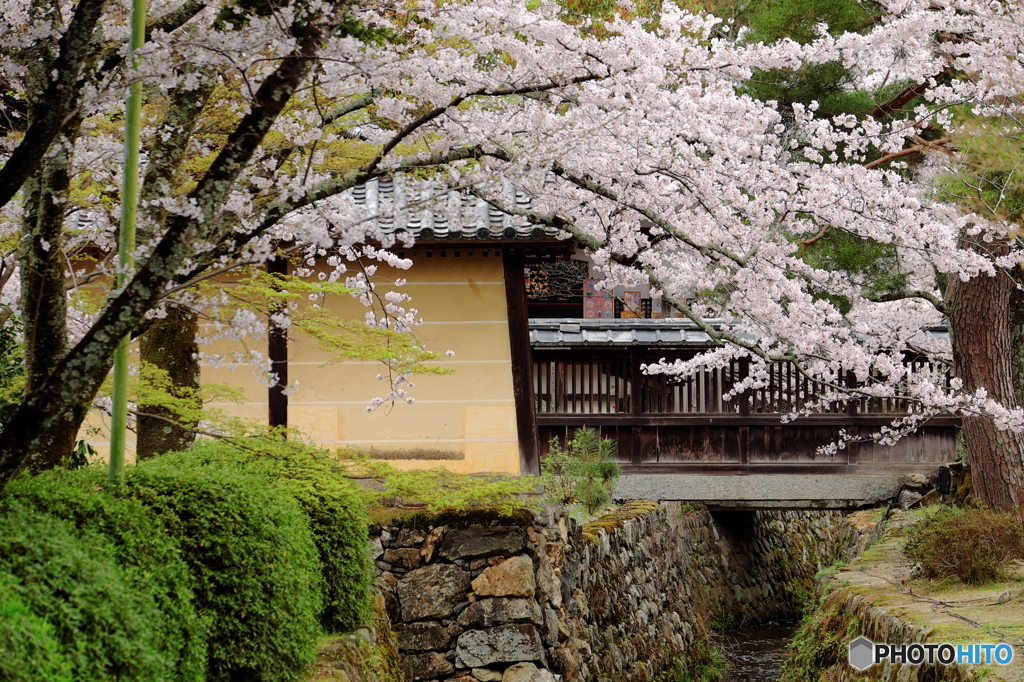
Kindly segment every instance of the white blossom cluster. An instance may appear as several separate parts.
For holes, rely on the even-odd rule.
[[[865,163],[871,154],[899,154],[929,125],[955,126],[952,108],[970,103],[976,113],[1021,121],[1024,86],[1024,9],[1016,2],[892,0],[883,19],[866,34],[821,35],[813,42],[752,43],[716,18],[665,5],[654,30],[644,18],[613,20],[602,33],[586,20],[571,26],[562,19],[560,4],[546,0],[481,0],[438,3],[410,1],[399,5],[365,5],[353,14],[368,28],[389,30],[400,40],[331,35],[318,48],[316,67],[218,203],[190,195],[190,179],[163,187],[143,208],[137,263],[141,269],[163,236],[157,215],[188,218],[174,274],[167,277],[167,299],[198,307],[218,302],[190,300],[185,285],[208,270],[267,260],[274,244],[293,243],[315,261],[330,265],[314,276],[346,283],[369,309],[366,324],[410,334],[422,321],[404,293],[377,290],[375,262],[404,270],[411,264],[388,249],[411,241],[386,227],[393,216],[367,216],[346,192],[371,178],[412,172],[484,196],[497,208],[558,229],[591,250],[609,285],[648,282],[699,325],[710,315],[724,315],[730,323],[713,337],[734,344],[687,363],[653,367],[648,371],[685,374],[745,356],[753,370],[743,389],[758,386],[772,360],[794,359],[808,376],[827,385],[841,367],[866,385],[855,395],[900,395],[915,400],[921,416],[946,411],[990,416],[1002,428],[1021,429],[1021,411],[980,395],[907,378],[901,358],[911,352],[949,363],[949,341],[924,332],[943,321],[939,280],[992,277],[1023,260],[1019,245],[999,222],[937,200],[929,179],[956,163],[934,152],[915,174]],[[118,130],[126,82],[142,78],[151,99],[201,89],[204,78],[214,77],[222,90],[188,143],[189,160],[209,159],[222,151],[226,132],[253,110],[258,87],[297,46],[294,17],[332,3],[294,3],[231,27],[215,20],[226,2],[212,0],[182,25],[152,32],[135,69],[87,67],[81,94],[82,132],[70,147],[77,186],[66,209],[101,217],[75,234],[98,254],[112,250],[122,142]],[[742,93],[742,83],[757,69],[787,69],[840,60],[866,90],[896,82],[929,85],[913,119],[822,117],[814,104],[785,110]],[[801,255],[802,243],[825,229],[892,246],[911,298],[874,301],[858,276],[810,265]],[[45,11],[29,0],[8,0],[0,10],[0,81],[16,89],[28,77],[33,47],[60,34],[74,6],[66,0]],[[102,40],[125,57],[126,8],[116,1],[106,9]],[[242,309],[213,333],[235,339],[258,337],[266,322]],[[175,133],[154,113],[143,131],[150,156]],[[3,208],[1,229],[17,244],[23,215],[14,201]],[[499,178],[534,198],[529,211],[508,205]],[[387,401],[411,402],[407,375],[393,375]],[[177,0],[164,0],[151,9],[153,21],[183,8]],[[2,150],[13,150],[21,134],[13,131],[0,141]],[[829,297],[844,297],[852,307],[842,312]],[[206,167],[198,162],[184,172],[200,176]],[[715,295],[687,302],[693,291]],[[113,272],[109,259],[94,272]],[[1000,243],[1001,251],[972,247]],[[844,399],[838,387],[827,399]]]

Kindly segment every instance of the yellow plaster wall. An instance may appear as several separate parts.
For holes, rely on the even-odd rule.
[[[329,357],[304,338],[289,338],[289,382],[299,381],[299,391],[289,397],[289,423],[329,450],[351,446],[372,451],[447,451],[458,453],[463,459],[428,460],[416,459],[392,460],[394,466],[413,469],[441,466],[460,473],[498,472],[518,475],[520,468],[502,262],[496,249],[414,249],[404,253],[415,263],[409,271],[395,271],[383,265],[377,273],[380,280],[408,279],[408,284],[400,289],[413,297],[405,306],[416,308],[425,322],[415,333],[432,349],[443,354],[436,364],[455,370],[452,375],[415,375],[414,405],[386,405],[369,414],[366,409],[371,398],[388,394],[388,385],[374,379],[384,368],[375,362],[349,362],[325,365]],[[202,380],[243,387],[248,401],[244,404],[211,404],[236,415],[266,421],[268,391],[254,380],[248,368],[233,370],[203,366]],[[350,297],[332,297],[326,302],[331,312],[362,320],[366,309]],[[227,354],[242,347],[220,342],[205,351]],[[247,344],[265,352],[265,345],[250,340]],[[452,359],[442,356],[447,349],[456,352]]]

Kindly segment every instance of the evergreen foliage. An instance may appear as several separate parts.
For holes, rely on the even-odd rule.
[[[266,477],[246,472],[239,466],[189,465],[187,458],[162,457],[137,465],[116,493],[142,502],[177,543],[192,573],[196,608],[210,617],[207,681],[218,682],[243,679],[276,682],[299,680],[312,655],[319,630],[315,617],[320,610],[321,579],[319,565],[306,518],[290,496],[266,484]]]
[[[1024,221],[1024,176],[1021,169],[1021,160],[1024,156],[1024,136],[1021,124],[1015,120],[975,116],[963,110],[959,116],[961,134],[957,139],[957,156],[950,172],[939,178],[936,186],[943,200],[960,204],[988,219],[1011,224],[1011,229],[1019,230]]]
[[[198,615],[193,602],[192,577],[177,545],[161,523],[138,500],[117,497],[108,490],[105,472],[96,467],[75,471],[54,469],[33,477],[22,476],[6,488],[7,504],[14,502],[69,523],[80,531],[101,536],[112,552],[117,564],[153,595],[159,609],[159,621],[149,625],[156,631],[158,646],[175,671],[174,680],[203,680],[206,665],[206,636],[210,623]]]
[[[18,593],[18,581],[8,573],[0,572],[0,679],[10,682],[72,682],[72,671],[70,663],[60,650],[53,627],[44,619],[36,615],[24,605]]]
[[[617,480],[621,474],[621,469],[615,461],[616,442],[608,438],[600,439],[596,428],[584,427],[577,430],[564,449],[557,437],[549,442],[549,451],[542,463],[541,469],[544,482],[546,499],[551,502],[563,504],[579,503],[585,507],[588,514],[592,514],[610,501]]]
[[[6,424],[23,398],[25,367],[23,350],[19,339],[20,325],[17,317],[13,317],[0,327],[0,425]]]
[[[881,102],[886,102],[899,93],[907,84],[903,82],[887,82],[873,93],[855,87],[854,74],[838,60],[791,69],[758,70],[742,89],[751,96],[764,101],[775,101],[784,118],[790,116],[794,104],[817,108],[817,116],[824,118],[847,114],[864,117]],[[876,23],[884,12],[878,3],[853,0],[770,0],[769,2],[748,4],[736,18],[749,29],[748,41],[770,42],[787,38],[803,44],[811,43],[822,29],[835,36],[845,32],[864,33]],[[863,285],[865,295],[872,297],[891,292],[903,292],[907,285],[907,274],[901,266],[896,246],[864,238],[836,229],[818,231],[816,225],[810,233],[792,235],[793,242],[805,242],[800,251],[801,258],[816,268],[835,270],[854,275]],[[820,286],[814,297],[830,301],[844,316],[853,306],[847,297],[827,292]],[[916,97],[902,108],[910,112],[918,101]]]
[[[321,449],[293,440],[265,437],[234,442],[223,440],[201,440],[192,450],[161,456],[161,463],[168,467],[193,467],[207,465],[226,467],[243,466],[247,471],[268,477],[276,489],[294,498],[307,516],[314,543],[318,552],[323,580],[323,609],[320,616],[322,625],[329,630],[349,631],[367,622],[369,617],[369,590],[371,579],[371,565],[367,547],[368,518],[366,514],[365,491],[347,476],[340,464]]]
[[[866,296],[875,296],[890,292],[898,292],[906,289],[909,275],[901,265],[895,246],[867,239],[839,230],[828,230],[818,239],[804,248],[802,258],[815,268],[838,270],[858,276]],[[821,290],[815,296],[829,300],[842,314],[846,314],[853,308],[849,298]]]
[[[167,680],[177,678],[174,659],[167,656],[164,641],[164,616],[160,611],[157,587],[150,586],[143,573],[119,567],[105,536],[75,529],[72,524],[38,512],[16,501],[9,501],[0,515],[0,572],[14,579],[10,589],[0,591],[6,610],[17,614],[25,630],[25,646],[41,656],[37,663],[57,680],[70,668],[72,679],[94,682]],[[0,669],[19,665],[20,657],[29,653],[27,649],[0,647]],[[46,637],[53,637],[64,660],[52,652]],[[18,622],[4,622],[3,628],[18,628]]]
[[[847,32],[861,33],[871,28],[881,14],[881,7],[875,3],[852,0],[770,0],[769,2],[749,3],[737,18],[749,28],[748,39],[753,42],[768,42],[788,38],[802,44],[810,43],[817,37],[819,28],[826,24],[829,35],[837,35]],[[765,101],[773,100],[779,103],[779,110],[785,114],[795,102],[806,105],[817,101],[820,115],[827,116],[846,113],[865,114],[876,105],[870,94],[854,88],[854,77],[840,61],[833,61],[821,64],[810,64],[794,70],[759,70],[743,89],[752,96]]]

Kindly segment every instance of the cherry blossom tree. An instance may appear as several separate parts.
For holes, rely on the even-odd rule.
[[[755,42],[716,17],[665,7],[655,16],[637,17],[625,3],[606,16],[567,20],[559,4],[510,0],[366,6],[307,1],[291,4],[172,2],[157,6],[138,71],[126,71],[124,7],[104,4],[66,103],[45,99],[72,31],[77,10],[27,1],[5,5],[1,78],[26,94],[29,129],[56,105],[67,111],[16,200],[3,208],[21,238],[20,266],[47,275],[46,284],[21,283],[26,330],[67,339],[67,323],[50,315],[66,303],[64,254],[75,242],[110,249],[107,232],[70,229],[69,214],[115,202],[118,99],[127,81],[143,78],[154,113],[148,133],[150,164],[146,171],[147,233],[128,286],[109,295],[73,344],[28,353],[31,379],[22,405],[0,434],[0,481],[22,467],[47,464],[46,435],[62,423],[74,425],[102,381],[118,337],[145,327],[149,316],[211,270],[266,260],[276,243],[295,243],[311,256],[380,242],[369,254],[389,261],[392,236],[373,232],[345,191],[373,177],[410,173],[474,192],[511,214],[561,229],[591,251],[611,283],[651,282],[667,301],[724,345],[688,363],[652,367],[649,371],[683,373],[747,356],[753,369],[738,391],[765,381],[770,362],[791,361],[823,388],[813,400],[828,401],[899,395],[915,402],[917,410],[879,437],[888,438],[942,411],[962,414],[980,498],[999,509],[1024,505],[1023,418],[1013,393],[1008,312],[1019,255],[1015,217],[968,202],[943,200],[963,188],[942,178],[976,179],[978,170],[946,149],[907,169],[908,155],[935,148],[921,133],[939,126],[954,140],[965,134],[956,112],[994,118],[1015,131],[1021,91],[1019,9],[998,4],[892,1],[868,33],[821,34],[812,41]],[[754,69],[789,70],[839,61],[866,91],[897,81],[922,101],[911,117],[817,115],[815,104],[786,107],[744,93]],[[815,264],[804,255],[804,245],[824,232],[887,245],[901,274],[899,290],[880,291],[858,274]],[[955,378],[947,391],[942,372],[908,374],[901,358],[911,351],[953,368]],[[498,179],[510,180],[535,199],[530,211],[505,204]],[[948,319],[953,345],[924,331]],[[12,159],[29,135],[13,131],[6,146]],[[732,321],[719,329],[706,320],[724,313]],[[407,319],[397,307],[377,325]],[[841,371],[855,374],[856,384],[841,382]],[[817,407],[810,398],[793,417]]]
[[[982,117],[981,131],[1006,143],[1020,138],[1021,33],[1019,8],[1000,3],[891,3],[870,33],[831,35],[822,26],[819,39],[800,45],[790,43],[719,46],[707,67],[687,73],[648,71],[645,85],[658,92],[647,98],[602,81],[566,115],[532,114],[536,120],[596,141],[584,149],[553,145],[546,168],[532,147],[528,166],[519,162],[519,183],[542,201],[531,219],[560,226],[593,251],[613,282],[631,284],[641,277],[662,290],[664,299],[726,345],[691,362],[650,368],[654,372],[686,373],[740,356],[752,359],[754,370],[735,390],[761,385],[771,362],[789,361],[825,390],[803,406],[808,412],[823,403],[865,396],[903,396],[916,402],[916,412],[878,435],[886,440],[940,412],[962,414],[978,497],[1001,511],[1024,505],[1024,474],[1021,411],[1014,392],[1012,306],[1020,277],[1020,212],[1009,189],[1019,186],[1019,143],[997,168],[990,158],[953,153],[948,143],[970,147],[980,131],[961,125],[963,117]],[[900,94],[863,117],[848,115],[817,116],[814,106],[793,105],[791,113],[740,96],[735,83],[750,78],[753,67],[792,70],[839,61],[866,90],[895,81],[906,85]],[[803,249],[829,232],[891,247],[892,266],[899,269],[899,289],[880,291],[861,274],[813,266]],[[953,368],[952,390],[944,390],[941,373],[909,375],[901,359],[909,352]],[[494,155],[507,176],[518,163],[514,144]],[[953,345],[928,337],[925,329],[948,320]],[[883,116],[923,96],[910,119]],[[714,329],[705,320],[723,312],[734,321],[727,329]],[[929,151],[935,152],[909,172],[899,160]],[[947,132],[942,141],[930,142],[924,136],[938,128]],[[841,369],[855,373],[856,385],[841,383]],[[694,302],[683,298],[688,291],[709,292]],[[714,45],[715,27],[703,34]]]
[[[352,7],[340,2],[157,4],[136,69],[127,71],[125,8],[116,4],[95,4],[101,18],[77,22],[82,5],[48,5],[30,1],[4,5],[2,76],[25,104],[25,128],[12,127],[7,138],[8,163],[27,170],[4,176],[8,194],[21,188],[20,200],[4,205],[7,233],[19,242],[20,300],[26,350],[25,398],[0,435],[0,476],[4,481],[22,467],[43,468],[60,461],[109,368],[110,353],[118,336],[143,330],[156,312],[211,273],[267,260],[276,244],[293,243],[314,257],[335,249],[344,255],[333,276],[345,273],[345,257],[378,259],[400,268],[404,262],[385,250],[359,245],[388,238],[370,231],[349,200],[330,201],[360,182],[401,169],[428,168],[479,155],[477,148],[432,147],[426,143],[433,121],[451,112],[517,96],[541,93],[604,75],[605,68],[582,54],[568,76],[540,55],[520,68],[504,69],[491,50],[481,53],[451,30],[454,21],[481,32],[494,26],[471,18],[477,7],[428,8]],[[149,105],[158,104],[147,133],[149,165],[145,173],[143,238],[129,284],[111,293],[77,331],[70,328],[67,304],[67,279],[76,280],[75,251],[107,254],[85,278],[94,280],[110,272],[111,234],[95,216],[111,212],[119,172],[117,119],[124,84],[143,78]],[[397,295],[381,298],[381,314],[368,321],[379,330],[405,333],[416,318]],[[493,19],[503,13],[513,24],[561,24],[552,11],[535,17],[532,10],[497,5],[484,14]],[[348,273],[347,282],[369,301],[374,297],[371,267]],[[54,111],[62,112],[56,131],[32,133]],[[79,46],[72,75],[64,72],[69,44]],[[75,87],[54,93],[49,80],[71,77]],[[391,393],[402,399],[405,390],[397,385]],[[413,119],[396,125],[410,111]]]

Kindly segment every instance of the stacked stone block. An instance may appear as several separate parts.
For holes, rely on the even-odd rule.
[[[383,528],[371,541],[380,575],[375,583],[381,591],[397,635],[406,673],[409,680],[451,680],[462,682],[554,682],[546,652],[558,642],[560,588],[547,551],[551,530],[536,524],[513,524],[500,520],[463,526],[438,526],[425,529]]]
[[[826,512],[747,512],[741,515],[717,517],[705,511],[687,513],[679,503],[668,502],[612,517],[613,522],[590,524],[585,529],[563,514],[548,514],[548,518],[452,522],[420,528],[375,528],[370,541],[380,574],[377,580],[397,636],[408,680],[456,682],[577,682],[602,679],[649,681],[684,655],[694,640],[705,636],[713,621],[756,622],[792,613],[795,593],[810,589],[814,574],[846,551],[856,537],[841,514]]]

